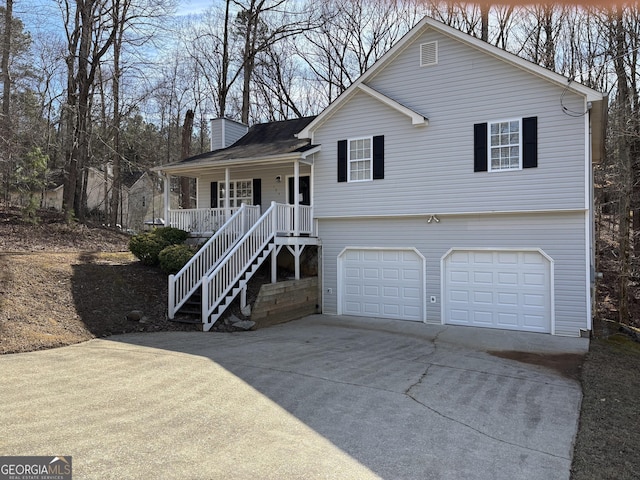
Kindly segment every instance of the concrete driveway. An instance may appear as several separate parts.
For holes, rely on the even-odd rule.
[[[586,353],[588,340],[473,328],[433,326],[408,322],[318,315],[254,332],[227,334],[182,332],[116,336],[49,351],[0,356],[0,455],[72,455],[75,479],[426,479],[568,479],[581,399],[580,383],[546,367],[501,358],[486,352],[494,349],[552,353]]]

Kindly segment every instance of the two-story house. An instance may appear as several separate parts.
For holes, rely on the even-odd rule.
[[[321,310],[326,314],[366,316],[432,323],[475,326],[576,336],[591,329],[592,280],[594,273],[592,190],[592,164],[601,157],[606,99],[603,94],[426,17],[317,117],[256,126],[230,146],[162,168],[165,174],[190,174],[198,179],[198,212],[188,212],[192,219],[204,213],[225,223],[241,203],[273,207],[243,214],[245,229],[201,266],[198,275],[213,280],[196,281],[180,295],[190,295],[194,284],[211,298],[242,289],[243,270],[286,245],[296,256],[306,244],[321,244]],[[222,289],[213,285],[215,276],[225,275],[224,257],[249,238],[261,214],[270,228],[250,255]],[[205,314],[210,324],[214,310],[203,310]]]

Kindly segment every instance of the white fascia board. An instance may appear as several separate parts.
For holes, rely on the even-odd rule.
[[[359,83],[357,86],[358,89],[366,93],[386,105],[409,117],[412,121],[412,125],[417,126],[424,126],[428,125],[428,119],[422,115],[379,92],[368,86],[363,83]]]
[[[160,166],[152,168],[151,170],[171,174],[181,174],[185,176],[199,176],[203,169],[215,168],[220,167],[243,166],[269,165],[281,163],[292,162],[297,159],[303,158],[300,152],[296,152],[288,154],[261,157],[239,158],[221,160],[209,163],[204,162],[192,165],[184,165]]]
[[[321,145],[318,145],[314,147],[301,153],[301,157],[300,155],[301,160],[305,161],[305,163],[313,163],[313,159],[306,158],[312,155],[321,151]]]

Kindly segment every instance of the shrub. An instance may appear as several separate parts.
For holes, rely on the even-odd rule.
[[[156,265],[159,263],[158,254],[170,244],[163,238],[155,234],[155,232],[145,232],[132,237],[129,242],[129,249],[143,264],[150,265]]]
[[[160,267],[166,274],[175,274],[193,257],[194,253],[193,249],[186,245],[181,244],[179,245],[174,245],[164,248],[158,255]]]
[[[166,241],[170,245],[175,245],[182,244],[189,236],[188,232],[177,228],[171,227],[166,227],[162,228],[157,228],[153,230],[153,233]]]

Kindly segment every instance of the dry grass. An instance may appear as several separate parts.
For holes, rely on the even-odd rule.
[[[640,457],[637,450],[640,443],[640,417],[637,411],[637,406],[640,393],[640,345],[625,335],[617,333],[607,338],[593,339],[582,369],[583,398],[579,431],[576,439],[571,480],[601,480],[606,479],[627,480],[638,479],[640,474]]]

